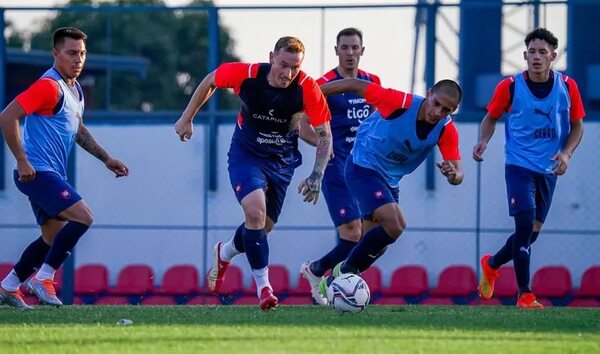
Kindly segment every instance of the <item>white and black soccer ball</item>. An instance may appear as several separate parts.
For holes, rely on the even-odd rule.
[[[360,312],[364,310],[370,301],[370,291],[367,283],[358,275],[349,273],[347,274],[341,274],[332,281],[327,290],[327,296],[329,305],[337,311],[344,312]]]

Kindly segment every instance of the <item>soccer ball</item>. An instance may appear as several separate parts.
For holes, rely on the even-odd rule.
[[[327,296],[329,305],[339,312],[360,312],[364,310],[369,302],[370,298],[370,291],[366,282],[358,275],[348,273],[350,274],[341,274],[332,281],[327,290]]]

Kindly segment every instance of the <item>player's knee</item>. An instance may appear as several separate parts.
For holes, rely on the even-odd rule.
[[[247,227],[249,226],[254,229],[259,228],[264,228],[266,225],[266,211],[259,208],[254,209],[250,209],[245,211],[245,215]]]
[[[403,232],[406,226],[405,222],[402,220],[394,220],[393,222],[387,223],[389,224],[383,226],[386,232],[391,237],[395,240],[400,237],[400,236]]]

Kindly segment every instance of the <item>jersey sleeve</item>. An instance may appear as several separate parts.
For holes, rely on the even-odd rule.
[[[443,160],[461,160],[461,157],[459,147],[459,138],[458,131],[455,125],[451,119],[444,127],[444,129],[438,141],[438,147],[443,158]]]
[[[514,80],[511,76],[501,81],[496,87],[492,98],[487,107],[488,112],[491,118],[498,119],[509,109],[510,99],[510,85]]]
[[[53,115],[55,106],[59,103],[62,93],[57,82],[55,80],[48,78],[41,78],[32,84],[28,89],[24,91],[15,98],[16,102],[20,105],[27,115],[35,113],[43,115]]]
[[[570,120],[574,121],[575,120],[579,120],[584,118],[586,114],[584,108],[580,92],[577,84],[574,79],[564,75],[565,81],[568,85],[570,99],[571,101],[570,116]]]
[[[303,98],[304,112],[309,118],[310,124],[314,127],[318,126],[331,120],[331,117],[327,102],[316,81],[301,71],[300,84],[302,88]]]
[[[375,106],[380,112],[384,119],[394,112],[400,109],[405,109],[409,108],[413,100],[413,95],[408,93],[388,88],[385,88],[376,83],[370,83],[365,90],[365,98],[367,102]]]
[[[239,94],[242,83],[247,79],[256,77],[258,72],[259,64],[254,64],[234,62],[232,63],[225,63],[220,65],[215,72],[215,83],[218,88],[232,88],[236,94]]]
[[[374,75],[376,74],[368,73],[369,77],[372,82],[377,84],[380,85],[381,85],[381,81],[379,77],[380,76]]]
[[[336,70],[330,70],[330,71],[326,73],[322,76],[316,80],[317,84],[320,86],[330,81],[334,80],[338,77],[335,71]]]

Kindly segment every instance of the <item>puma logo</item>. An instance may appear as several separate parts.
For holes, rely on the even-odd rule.
[[[527,253],[529,256],[530,252],[530,247],[526,248],[525,247],[521,247],[520,250],[521,251]]]
[[[551,110],[547,112],[545,112],[538,108],[535,108],[534,110],[534,114],[536,114],[544,116],[548,119],[551,120],[550,114],[551,112]]]

